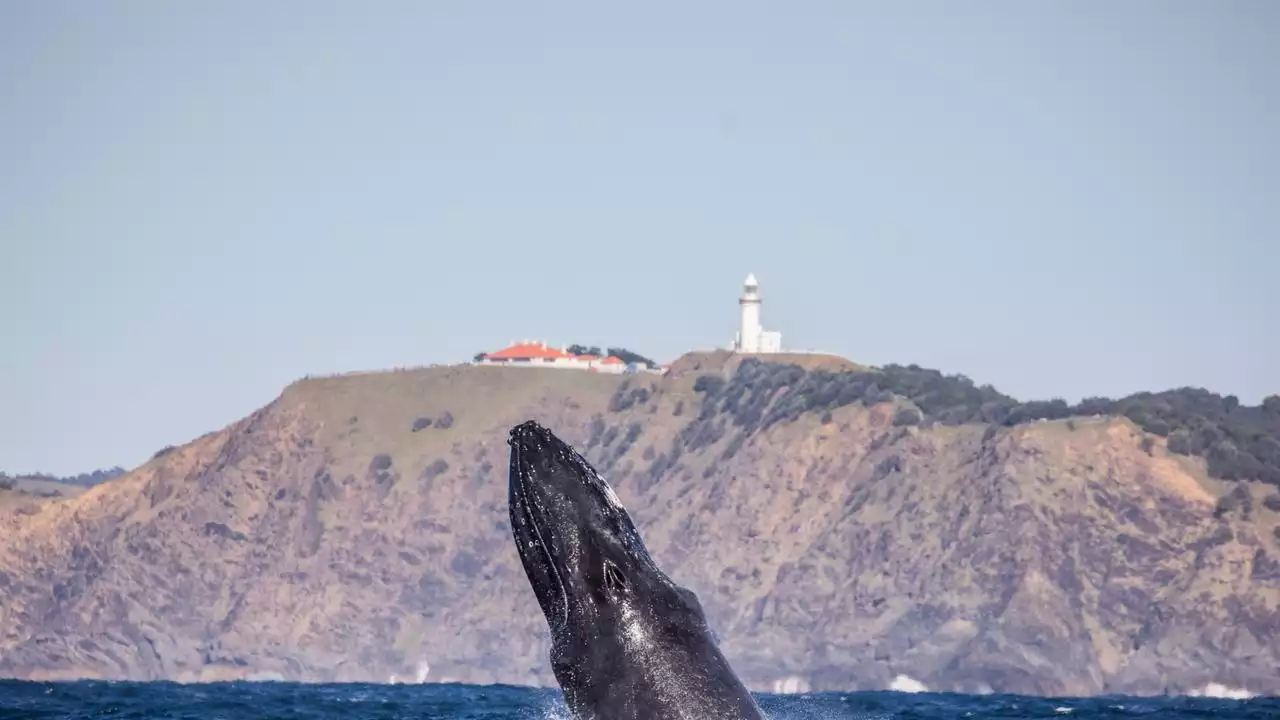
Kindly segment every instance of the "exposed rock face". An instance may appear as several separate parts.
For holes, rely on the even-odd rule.
[[[1201,461],[1169,453],[1126,420],[1105,418],[1004,428],[898,426],[896,399],[795,414],[743,436],[730,404],[752,416],[752,398],[715,399],[693,388],[699,375],[732,373],[732,365],[683,360],[669,376],[616,377],[576,371],[466,367],[300,381],[254,415],[73,498],[0,505],[0,676],[204,680],[271,674],[306,681],[384,680],[413,676],[420,660],[430,662],[430,679],[555,685],[547,662],[547,630],[512,547],[506,513],[507,429],[523,419],[537,418],[580,446],[612,481],[665,570],[698,593],[731,661],[753,688],[882,689],[901,673],[934,689],[1059,694],[1180,692],[1216,681],[1258,692],[1280,693],[1280,552],[1266,487],[1207,479]],[[788,390],[781,388],[760,403],[765,416]]]

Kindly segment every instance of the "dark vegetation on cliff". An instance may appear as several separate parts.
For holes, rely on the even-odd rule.
[[[31,480],[53,482],[75,485],[85,487],[91,487],[123,475],[127,472],[124,468],[118,466],[107,469],[98,469],[93,471],[72,476],[61,477],[39,472],[23,475],[12,476],[0,471],[0,489],[13,487],[18,480]]]
[[[1255,479],[1280,487],[1280,395],[1268,396],[1260,406],[1243,406],[1235,396],[1222,396],[1203,389],[1186,387],[1156,393],[1144,392],[1117,399],[1093,396],[1073,405],[1061,399],[1021,402],[987,385],[979,386],[963,375],[951,375],[913,365],[888,365],[876,371],[834,373],[748,358],[729,380],[717,375],[698,376],[693,389],[706,397],[698,418],[686,428],[682,437],[688,450],[716,443],[726,432],[736,432],[741,440],[781,422],[791,422],[807,412],[820,412],[827,421],[831,410],[848,405],[870,406],[891,401],[895,395],[908,399],[915,407],[902,408],[894,417],[895,426],[980,424],[1010,426],[1045,420],[1066,420],[1077,416],[1110,415],[1127,417],[1147,432],[1166,438],[1170,452],[1205,458],[1210,475],[1225,480]],[[644,389],[622,384],[609,406],[616,413],[643,401]],[[736,439],[726,454],[742,443]]]
[[[590,346],[579,344],[574,344],[567,347],[568,352],[578,355],[587,354],[599,357],[614,356],[628,364],[642,364],[657,368],[658,363],[648,357],[625,348],[617,347],[606,347],[602,353],[600,346]]]

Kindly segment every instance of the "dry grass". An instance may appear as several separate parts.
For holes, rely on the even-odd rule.
[[[448,454],[453,444],[505,429],[536,413],[546,399],[572,397],[583,413],[603,412],[616,388],[629,376],[546,368],[508,368],[473,365],[461,365],[370,375],[304,380],[289,387],[281,397],[282,404],[305,413],[310,420],[319,424],[318,441],[344,461],[338,468],[341,472],[363,473],[369,460],[380,454],[390,455],[398,467],[424,466]],[[414,422],[421,417],[432,420],[431,426],[414,432]],[[440,428],[440,420],[447,412],[452,419],[451,427]]]

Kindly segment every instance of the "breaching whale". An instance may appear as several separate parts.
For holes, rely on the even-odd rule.
[[[551,665],[569,708],[580,720],[763,720],[764,714],[719,649],[695,593],[674,583],[651,558],[634,524],[611,487],[581,455],[542,425],[530,420],[510,430],[509,509],[513,537],[528,578],[551,631]]]

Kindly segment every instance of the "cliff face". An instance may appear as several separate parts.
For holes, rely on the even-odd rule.
[[[1179,692],[1217,681],[1259,692],[1280,693],[1280,549],[1265,486],[1210,480],[1199,460],[1172,454],[1126,419],[1094,418],[1004,428],[903,426],[900,399],[879,397],[818,412],[785,405],[799,374],[766,386],[732,381],[735,364],[715,357],[678,362],[669,376],[617,377],[575,371],[461,367],[301,381],[257,413],[73,498],[0,505],[0,676],[207,680],[268,674],[306,681],[385,680],[429,661],[431,680],[550,684],[547,631],[512,546],[506,515],[507,429],[535,417],[578,445],[612,482],[665,570],[698,593],[732,663],[755,689],[795,676],[812,689],[884,688],[900,672],[941,690],[1066,694]]]

